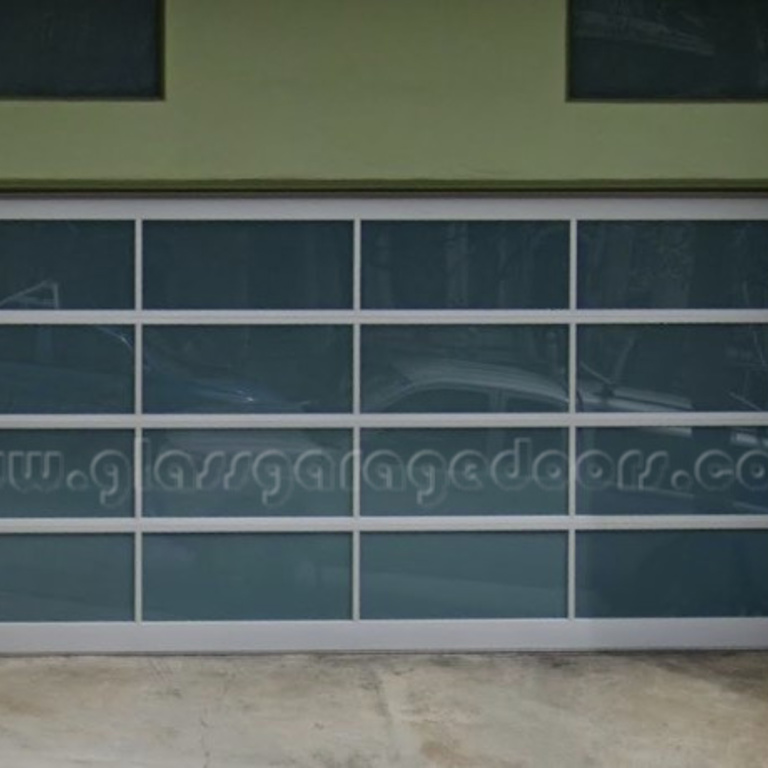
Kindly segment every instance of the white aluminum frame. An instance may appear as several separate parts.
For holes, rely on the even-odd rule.
[[[353,327],[353,412],[339,415],[159,415],[142,413],[141,358],[135,355],[135,413],[122,415],[0,415],[0,429],[123,429],[135,431],[135,517],[120,519],[0,519],[0,534],[43,533],[131,533],[135,542],[135,622],[0,624],[0,653],[168,653],[298,651],[577,650],[691,648],[768,648],[768,618],[688,619],[575,619],[575,536],[580,530],[768,530],[768,516],[741,515],[600,517],[576,516],[575,482],[569,482],[567,515],[366,518],[361,516],[359,472],[354,471],[352,516],[345,518],[144,518],[142,507],[142,431],[147,428],[346,428],[352,431],[355,469],[359,468],[360,433],[365,427],[559,427],[567,429],[572,480],[575,467],[576,428],[594,426],[768,426],[768,413],[577,413],[575,409],[577,328],[581,325],[601,323],[768,323],[768,310],[578,310],[576,302],[577,270],[577,227],[579,220],[768,220],[768,197],[721,198],[577,197],[519,198],[357,198],[271,197],[226,199],[45,198],[0,197],[0,220],[129,220],[135,223],[135,310],[122,311],[0,310],[0,325],[43,324],[130,324],[136,335],[136,349],[140,351],[144,324],[345,324]],[[354,302],[351,310],[285,311],[153,311],[142,309],[142,222],[161,219],[204,220],[344,220],[354,222]],[[560,310],[416,311],[363,310],[361,306],[361,224],[362,220],[555,220],[571,222],[569,308]],[[243,622],[144,622],[142,614],[142,541],[144,533],[193,532],[322,532],[349,532],[352,544],[352,618],[348,621]],[[362,324],[557,324],[569,326],[569,412],[552,414],[362,414],[360,406],[360,341]],[[375,621],[360,619],[360,534],[387,531],[561,531],[568,534],[568,613],[565,619],[527,620]]]

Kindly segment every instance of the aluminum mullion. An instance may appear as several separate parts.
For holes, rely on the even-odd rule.
[[[144,518],[141,523],[141,529],[146,533],[321,533],[353,533],[358,526],[353,516],[343,517],[235,517],[215,517],[216,510],[212,508],[210,517],[196,517],[168,518],[160,517]]]
[[[374,325],[556,325],[575,323],[581,325],[602,325],[666,324],[681,325],[716,324],[768,324],[768,311],[760,309],[632,309],[579,310],[574,307],[570,309],[514,310],[366,310],[358,308],[350,310],[152,310],[144,311],[122,310],[19,310],[0,312],[0,325],[113,325],[142,323],[146,325],[251,325],[255,326],[272,325],[352,325],[359,322]]]
[[[0,429],[15,430],[67,430],[74,429],[105,430],[120,429],[129,430],[134,428],[137,423],[136,416],[125,414],[114,415],[110,414],[52,414],[8,415],[0,415]]]
[[[577,509],[576,489],[577,485],[577,432],[574,423],[568,425],[568,447],[567,510],[572,524],[568,532],[567,551],[567,618],[573,620],[576,616],[576,536],[573,524]],[[572,420],[577,411],[578,385],[578,376],[577,323],[572,320],[569,325],[568,334],[568,413]],[[578,300],[578,223],[572,219],[569,229],[569,307],[572,312],[577,308]]]
[[[572,315],[574,321],[581,325],[607,324],[612,325],[643,324],[686,324],[768,324],[768,311],[763,309],[724,309],[720,310],[708,309],[613,309],[587,310],[574,308]]]
[[[360,474],[361,470],[360,453],[360,430],[357,426],[353,431],[352,478],[352,491],[353,513],[351,530],[352,534],[352,617],[353,621],[359,621],[361,614],[361,527],[360,522],[361,506],[360,502],[361,496],[361,485]]]
[[[362,302],[362,222],[358,219],[354,224],[353,300],[354,309],[356,321],[353,327],[353,343],[352,402],[354,419],[352,453],[352,506],[354,526],[352,536],[352,619],[359,623],[361,616],[361,535],[360,530],[361,508],[361,431],[360,423],[362,377],[361,360],[361,330],[360,318]]]
[[[29,325],[132,325],[137,321],[138,315],[134,310],[9,310],[0,313],[0,326]]]
[[[563,531],[598,531],[711,530],[768,530],[768,515],[737,515],[643,516],[577,516],[563,515],[541,516],[500,516],[410,517],[364,518],[361,524],[362,529],[367,532],[434,531],[507,531],[530,532]]]
[[[576,520],[576,528],[580,531],[622,531],[691,530],[768,530],[768,515],[667,515],[609,516],[579,516]]]
[[[85,534],[112,533],[135,534],[138,529],[138,525],[135,518],[4,518],[0,520],[0,534]]]
[[[135,518],[68,518],[0,519],[0,534],[77,534],[100,533],[108,534],[211,533],[333,533],[455,532],[494,532],[651,531],[668,530],[768,530],[768,515],[688,515],[584,516],[556,515],[524,516],[486,515],[480,516],[364,517],[284,517],[274,518],[246,517],[216,517],[214,509],[210,517],[155,517],[139,520]]]
[[[59,197],[28,197],[8,194],[0,197],[0,217],[8,219],[45,219],[120,220],[140,218],[151,220],[171,218],[181,220],[314,220],[367,218],[372,220],[395,218],[407,219],[522,220],[568,220],[572,218],[607,220],[759,220],[768,218],[768,200],[761,194],[717,196],[712,195],[686,199],[675,196],[613,195],[609,197],[593,197],[568,195],[540,197],[470,197],[454,195],[438,197],[402,196],[398,199],[362,199],[358,197],[257,197],[234,199],[140,199],[117,195],[63,199]]]
[[[353,414],[209,414],[144,414],[140,416],[125,414],[56,414],[0,415],[0,429],[38,430],[87,429],[233,429],[275,429],[288,428],[309,430],[330,428],[351,429],[358,425],[363,428],[431,429],[450,428],[567,428],[571,426],[586,428],[634,427],[664,430],[694,427],[714,427],[751,428],[768,426],[768,412],[710,412],[688,413],[671,412],[633,413],[622,412],[612,413],[589,412],[572,414],[563,413],[434,414],[362,414],[358,417]]]
[[[141,525],[143,514],[143,430],[141,426],[141,416],[143,412],[143,327],[141,317],[141,311],[143,304],[143,222],[137,219],[135,226],[135,296],[136,318],[134,326],[134,409],[136,420],[136,428],[134,434],[134,514],[137,526],[134,538],[134,620],[140,625],[143,620],[143,535]]]

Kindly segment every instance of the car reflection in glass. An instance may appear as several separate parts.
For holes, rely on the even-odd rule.
[[[4,413],[124,413],[133,411],[135,345],[132,326],[38,326],[8,326],[0,329],[0,407]],[[150,390],[151,410],[155,412],[222,413],[283,413],[304,411],[302,403],[290,402],[259,382],[231,378],[214,369],[201,377],[145,342],[143,368],[145,388]]]
[[[583,326],[578,331],[578,410],[614,412],[709,412],[768,411],[768,325],[732,324],[658,324],[601,325]]]
[[[145,334],[143,353],[143,369],[145,410],[156,413],[298,413],[305,411],[303,404],[289,401],[258,381],[248,378],[235,378],[228,371],[211,366],[201,377],[199,364],[194,371],[184,365],[182,356],[159,344],[156,338],[149,337]]]
[[[362,337],[362,410],[368,413],[441,413],[536,412],[566,411],[568,407],[567,330],[564,326],[541,327],[504,325],[392,326],[364,327]]]

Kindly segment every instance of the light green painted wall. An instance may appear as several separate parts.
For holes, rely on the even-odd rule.
[[[6,188],[115,187],[177,188],[426,187],[526,188],[543,186],[768,187],[768,104],[654,105],[565,103],[565,0],[167,0],[167,98],[160,102],[0,102],[0,185]]]

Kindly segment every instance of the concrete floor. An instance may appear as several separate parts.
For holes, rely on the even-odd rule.
[[[444,768],[768,768],[768,654],[722,655],[530,655],[205,657],[0,659],[0,767],[5,768],[357,768],[434,766]]]

